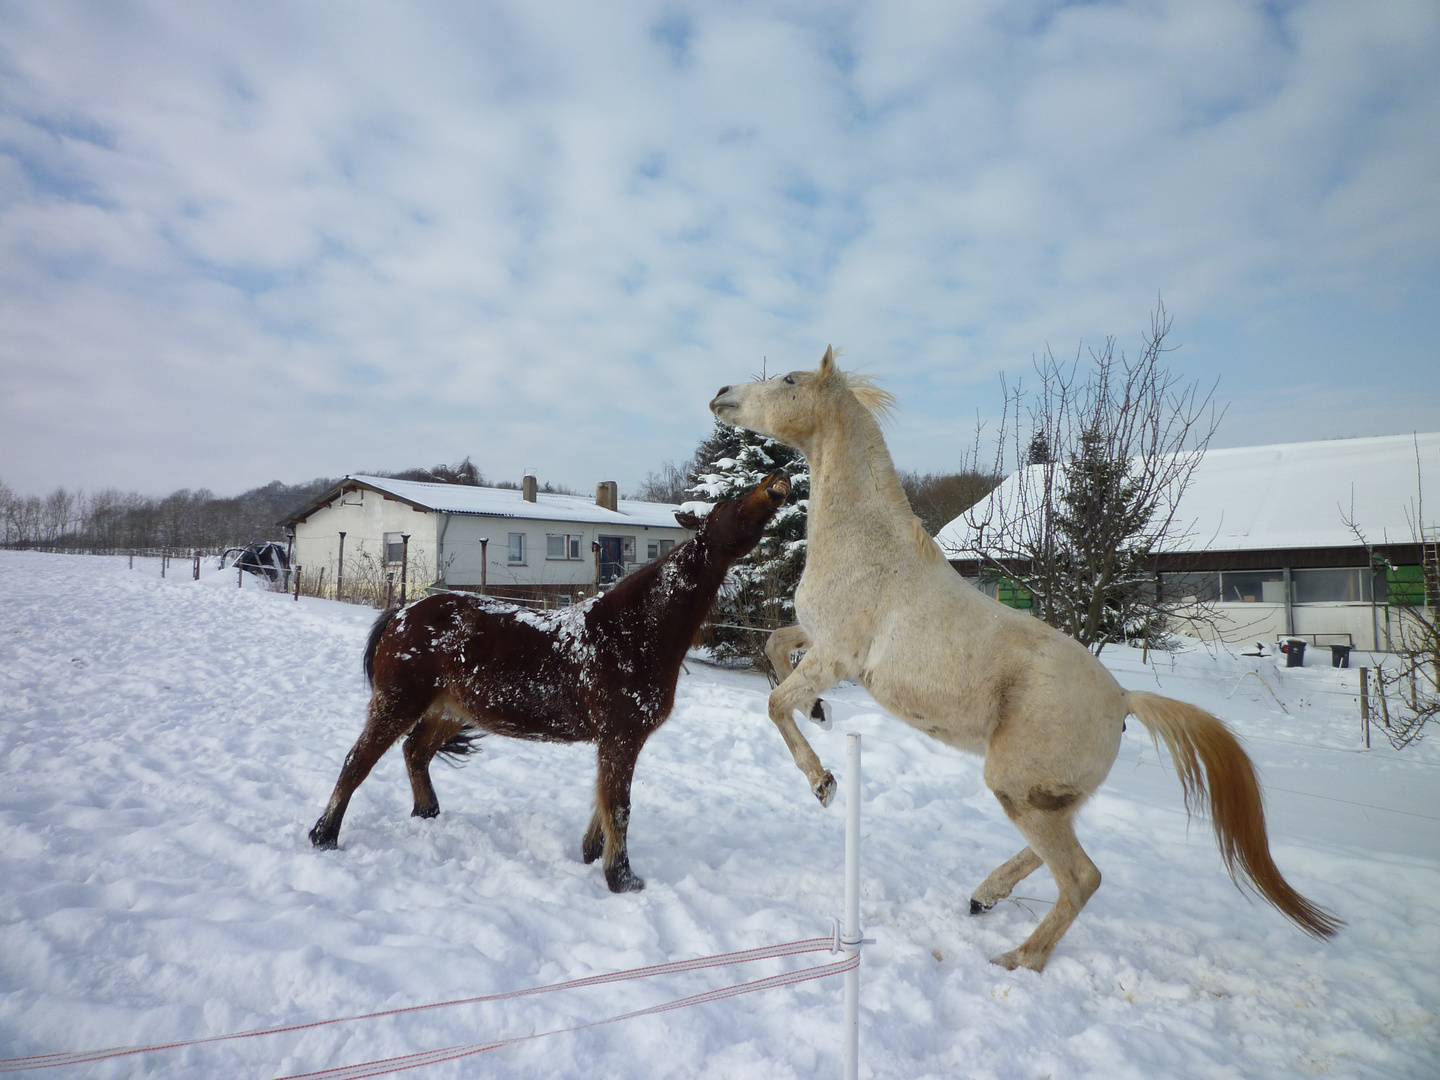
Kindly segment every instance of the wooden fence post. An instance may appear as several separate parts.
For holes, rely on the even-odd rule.
[[[339,600],[343,599],[342,595],[343,581],[343,563],[344,547],[346,531],[339,531],[339,544],[337,560],[336,593],[336,599]]]
[[[1368,668],[1363,666],[1359,669],[1360,679],[1360,709],[1365,748],[1370,749],[1370,733],[1369,728],[1370,710],[1368,694]]]
[[[408,602],[407,588],[408,566],[408,542],[410,538],[410,534],[402,534],[402,557],[401,580],[401,605]]]
[[[294,600],[298,602],[301,586],[301,577],[302,567],[297,564],[294,568]]]

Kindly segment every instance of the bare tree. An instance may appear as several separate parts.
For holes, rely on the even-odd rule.
[[[1180,500],[1220,421],[1212,395],[1184,382],[1164,364],[1172,319],[1159,303],[1139,355],[1131,360],[1108,337],[1082,372],[1083,348],[1070,365],[1059,364],[1049,350],[1035,364],[1040,386],[1032,393],[1005,385],[1006,408],[997,446],[996,475],[1002,474],[1005,459],[1017,462],[1018,474],[961,517],[969,536],[950,557],[977,560],[985,573],[1029,592],[1033,613],[1098,653],[1113,640],[1144,640],[1148,645],[1163,646],[1167,622],[1181,604],[1160,590],[1155,557],[1174,548],[1186,531],[1177,517]]]
[[[1410,581],[1401,593],[1394,584],[1387,602],[1397,614],[1398,626],[1388,637],[1394,661],[1381,661],[1376,667],[1378,724],[1397,750],[1423,738],[1425,726],[1440,717],[1440,527],[1424,518],[1420,450],[1416,439],[1417,496],[1406,512],[1412,543],[1418,547],[1420,556],[1419,581]],[[1341,519],[1365,548],[1371,568],[1377,572],[1396,569],[1375,548],[1358,523],[1352,501],[1350,512],[1341,511]]]
[[[0,479],[0,544],[10,544],[16,539],[14,535],[14,509],[18,496],[14,490]]]
[[[990,472],[965,466],[960,472],[936,474],[903,471],[898,475],[912,509],[930,535],[935,535],[948,523],[973,506],[998,485],[999,477]]]
[[[637,487],[634,497],[642,501],[669,504],[680,504],[690,498],[688,490],[694,482],[692,471],[693,462],[681,466],[669,461],[663,462],[659,470],[649,472]]]

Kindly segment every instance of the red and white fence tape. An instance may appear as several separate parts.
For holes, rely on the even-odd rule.
[[[300,1031],[349,1022],[378,1019],[455,1006],[499,1001],[558,991],[635,980],[688,971],[736,965],[764,959],[835,950],[835,937],[829,936],[653,965],[575,979],[551,985],[399,1008],[318,1021],[282,1025],[195,1039],[145,1045],[0,1059],[0,1074],[57,1067],[247,1038]],[[852,958],[842,961],[683,998],[663,1005],[566,1030],[573,1030],[684,1006],[826,976],[845,970]],[[440,1053],[435,1062],[541,1036],[548,1032],[508,1040],[412,1055],[400,1060],[418,1059],[409,1065],[397,1065],[379,1072],[348,1072],[369,1066],[349,1066],[344,1069],[302,1074],[308,1077],[370,1076],[430,1062],[426,1059]]]
[[[556,1034],[579,1031],[603,1025],[707,1003],[754,992],[786,986],[847,972],[859,966],[859,953],[850,953],[842,960],[684,997],[654,1006],[586,1023],[485,1043],[455,1046],[371,1062],[291,1075],[277,1080],[357,1080],[475,1055],[483,1052]]]

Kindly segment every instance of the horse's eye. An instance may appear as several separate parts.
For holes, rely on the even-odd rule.
[[[789,375],[785,375],[782,381],[786,384],[793,385],[795,384],[794,376]]]

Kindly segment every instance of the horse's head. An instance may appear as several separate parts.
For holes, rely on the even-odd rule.
[[[726,423],[749,429],[803,449],[826,414],[832,412],[832,400],[846,389],[844,378],[836,366],[833,347],[828,347],[818,368],[812,371],[796,371],[777,378],[723,387],[709,405],[716,417]]]
[[[873,386],[866,377],[843,373],[836,365],[834,347],[828,347],[817,369],[806,371],[797,371],[772,379],[723,387],[710,404],[711,411],[723,422],[752,430],[808,452],[817,434],[827,426],[842,425],[857,412],[874,413],[887,411],[894,402],[889,394]]]
[[[696,530],[696,541],[727,563],[745,555],[757,545],[767,524],[785,502],[791,490],[790,482],[783,472],[777,471],[767,476],[749,493],[739,498],[719,502],[703,520],[687,512],[676,513],[676,518],[683,527]]]

